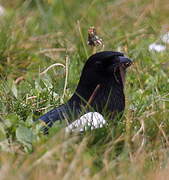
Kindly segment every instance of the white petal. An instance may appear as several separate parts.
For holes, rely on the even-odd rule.
[[[169,44],[169,32],[167,32],[167,33],[161,36],[161,40],[165,43]]]
[[[103,126],[103,124],[100,124],[100,128],[104,127]]]
[[[87,123],[88,126],[91,126],[91,123]]]
[[[105,123],[106,125],[106,120],[104,118],[102,121],[103,126]]]
[[[83,132],[84,130],[84,128],[82,128],[81,127],[80,132]]]
[[[0,16],[2,16],[6,13],[5,12],[4,6],[3,8],[0,4]]]
[[[161,52],[166,50],[166,46],[159,44],[153,43],[149,45],[149,51],[152,51]]]

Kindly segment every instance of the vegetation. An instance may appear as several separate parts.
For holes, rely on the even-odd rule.
[[[165,51],[159,52],[148,51],[148,45],[154,42],[160,42],[160,36],[169,30],[168,18],[169,14],[169,7],[168,0],[130,0],[126,1],[110,0],[80,0],[76,1],[70,0],[29,0],[25,1],[19,0],[1,0],[1,4],[6,8],[5,15],[0,16],[0,149],[0,178],[5,180],[14,179],[68,179],[116,179],[120,180],[167,179],[168,175],[169,161],[169,91],[169,45]],[[54,107],[68,100],[74,91],[80,75],[81,70],[88,56],[93,52],[87,44],[87,29],[93,25],[97,28],[98,34],[104,39],[105,50],[117,50],[123,52],[135,61],[129,69],[127,75],[125,92],[126,96],[126,110],[121,120],[104,128],[80,134],[65,135],[64,130],[65,124],[59,124],[51,129],[49,136],[41,135],[39,124],[32,121]],[[68,72],[68,80],[66,80],[65,72]],[[49,67],[49,71],[44,71]]]

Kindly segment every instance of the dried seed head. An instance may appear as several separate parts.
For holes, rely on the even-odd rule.
[[[101,38],[97,35],[95,27],[93,27],[93,26],[89,28],[88,31],[88,45],[93,46],[91,47],[96,46],[102,45],[103,47],[103,43]]]

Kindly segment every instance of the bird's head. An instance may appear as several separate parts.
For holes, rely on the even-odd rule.
[[[102,51],[104,52],[100,52],[93,55],[88,59],[83,69],[81,78],[86,82],[89,84],[104,84],[109,82],[122,84],[124,87],[126,69],[132,64],[132,62],[129,58],[125,57],[123,53],[110,51]]]

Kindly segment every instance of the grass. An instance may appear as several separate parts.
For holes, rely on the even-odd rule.
[[[6,15],[0,18],[0,145],[1,149],[0,160],[0,179],[62,179],[114,179],[123,180],[132,179],[136,180],[151,179],[165,180],[168,176],[169,160],[168,154],[169,136],[169,82],[168,45],[166,51],[159,53],[148,51],[148,44],[155,42],[160,42],[160,35],[165,33],[169,28],[168,20],[169,12],[168,0],[150,0],[106,1],[100,0],[58,1],[50,0],[46,1],[34,0],[25,1],[17,0],[1,0],[1,4],[6,8]],[[54,127],[48,136],[43,136],[39,131],[39,124],[33,123],[33,120],[54,107],[68,100],[73,93],[79,79],[80,73],[85,61],[92,51],[87,45],[87,30],[92,24],[96,27],[105,44],[105,50],[119,50],[123,52],[134,60],[134,65],[128,70],[125,91],[126,97],[126,109],[122,120],[110,126],[80,135],[65,136],[63,129],[64,124]],[[55,66],[45,73],[41,75],[44,70],[56,63],[62,63],[68,70],[68,78],[65,90],[65,68],[61,66]]]

